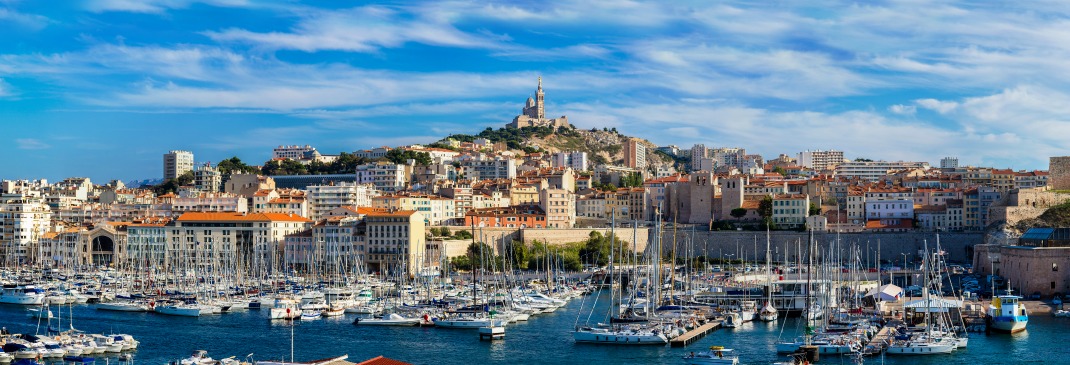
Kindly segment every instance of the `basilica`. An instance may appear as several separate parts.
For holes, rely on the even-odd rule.
[[[538,79],[538,86],[535,98],[528,98],[521,114],[515,117],[511,123],[507,124],[507,127],[515,128],[530,127],[540,127],[547,126],[555,128],[562,127],[568,127],[569,125],[566,115],[558,118],[548,119],[545,116],[544,103],[544,93],[542,89],[541,76]]]

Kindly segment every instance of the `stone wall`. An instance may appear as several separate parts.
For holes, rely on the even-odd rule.
[[[1070,248],[1040,248],[1017,246],[1005,246],[1000,248],[999,263],[994,266],[1000,275],[1005,277],[1016,294],[1023,295],[1039,292],[1045,296],[1050,296],[1056,293],[1070,293]]]
[[[529,244],[536,240],[547,243],[551,245],[560,245],[573,242],[579,242],[587,240],[591,231],[597,231],[607,236],[611,231],[607,228],[570,228],[568,229],[522,229],[521,234],[523,242]],[[636,250],[643,253],[646,249],[650,233],[648,228],[637,228],[634,233]],[[619,228],[615,232],[623,242],[633,243],[633,230],[630,228]]]
[[[1064,156],[1060,157],[1050,157],[1049,164],[1049,179],[1048,183],[1054,190],[1070,190],[1070,156]]]
[[[1001,200],[989,208],[989,214],[986,226],[996,223],[1004,222],[1012,226],[1021,220],[1030,219],[1038,217],[1050,208],[1070,200],[1070,194],[1057,193],[1045,187],[1035,188],[1012,190]]]
[[[474,233],[477,241],[483,241],[489,244],[504,241],[509,242],[517,240],[530,244],[535,240],[553,245],[563,245],[568,243],[586,241],[591,231],[597,231],[606,236],[610,232],[609,228],[553,228],[539,229],[527,228],[523,229],[499,227],[472,228],[463,226],[448,226],[452,233],[462,230],[467,230]],[[639,251],[645,251],[650,234],[650,228],[638,228],[635,234],[637,238],[636,243]],[[631,228],[620,228],[615,231],[622,240],[631,244],[633,235]],[[499,244],[493,244],[497,251]]]
[[[706,255],[713,257],[740,258],[742,256],[749,260],[754,260],[756,252],[759,261],[765,259],[765,232],[745,231],[716,231],[710,232],[677,232],[677,256],[699,256]],[[881,260],[894,260],[901,263],[904,257],[900,254],[909,254],[908,259],[914,262],[918,257],[918,251],[922,250],[927,240],[930,250],[936,249],[936,232],[895,232],[893,233],[844,233],[839,235],[840,254],[846,257],[852,245],[859,248],[862,262],[876,262],[879,242]],[[948,260],[958,262],[970,262],[973,258],[973,246],[983,243],[984,233],[945,233],[939,235],[941,248],[948,253]],[[807,232],[775,231],[770,233],[771,248],[776,260],[783,260],[787,250],[788,261],[796,259],[796,252],[804,252],[798,257],[805,257],[806,245],[809,236]],[[828,252],[830,246],[836,242],[838,236],[834,233],[815,233],[814,237],[822,252]],[[663,232],[662,251],[667,254],[671,251],[673,241],[671,232]]]

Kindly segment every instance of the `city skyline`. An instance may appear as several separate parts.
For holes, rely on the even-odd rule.
[[[579,129],[607,127],[663,145],[739,146],[768,158],[815,149],[844,150],[848,158],[927,161],[936,165],[941,157],[958,156],[960,164],[1020,169],[1047,169],[1048,156],[1067,155],[1059,143],[1070,136],[1070,122],[1062,111],[1070,94],[1066,85],[1066,11],[1054,3],[999,5],[940,4],[907,1],[865,6],[832,1],[815,5],[670,4],[631,2],[551,2],[532,4],[449,2],[371,4],[352,8],[235,0],[89,1],[53,4],[0,0],[0,36],[13,40],[0,45],[0,109],[7,137],[0,150],[11,156],[0,179],[91,177],[96,182],[161,177],[160,157],[169,150],[192,150],[198,163],[238,156],[251,165],[263,163],[276,145],[311,144],[324,153],[433,141],[454,133],[474,134],[487,127],[502,128],[534,92],[536,77],[543,76],[548,117],[566,116]]]

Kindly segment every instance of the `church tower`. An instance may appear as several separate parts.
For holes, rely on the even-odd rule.
[[[535,118],[540,119],[545,119],[544,102],[544,93],[542,88],[541,76],[538,77],[538,86],[536,94],[536,114]]]

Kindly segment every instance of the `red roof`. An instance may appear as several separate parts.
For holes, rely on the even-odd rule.
[[[913,219],[898,219],[899,224],[893,225],[886,225],[882,220],[878,219],[872,219],[867,221],[865,229],[913,229]]]
[[[181,222],[198,221],[279,221],[306,222],[310,222],[310,220],[304,217],[298,215],[278,213],[251,213],[229,212],[185,212],[176,220]]]

